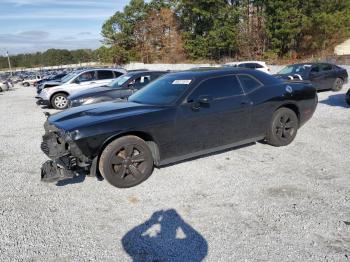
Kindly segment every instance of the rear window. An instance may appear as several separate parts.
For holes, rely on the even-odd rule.
[[[259,81],[252,77],[248,75],[238,75],[238,77],[240,81],[245,92],[245,93],[249,93],[258,88],[262,86],[262,85]]]

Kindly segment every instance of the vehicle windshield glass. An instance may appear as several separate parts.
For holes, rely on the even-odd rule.
[[[76,72],[72,72],[68,74],[60,80],[62,81],[60,82],[65,83],[69,81],[73,78],[77,76],[79,74]]]
[[[115,79],[115,80],[108,84],[109,87],[114,88],[119,88],[128,81],[131,77],[132,76],[127,75],[123,75],[119,77]]]
[[[192,82],[192,79],[188,78],[185,79],[175,75],[166,75],[152,82],[142,89],[129,97],[129,101],[137,103],[155,105],[169,105],[175,102],[190,86]]]
[[[282,69],[278,74],[285,74],[283,75],[290,74],[298,74],[303,75],[312,67],[308,65],[290,65],[292,66],[288,66]]]

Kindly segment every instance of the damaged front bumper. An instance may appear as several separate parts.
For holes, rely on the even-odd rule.
[[[84,155],[74,141],[71,134],[63,131],[46,121],[44,126],[45,130],[45,135],[43,136],[43,140],[41,144],[41,149],[51,160],[47,161],[42,165],[41,172],[41,180],[45,182],[54,182],[65,179],[74,177],[81,174],[93,174],[90,170],[93,161]]]

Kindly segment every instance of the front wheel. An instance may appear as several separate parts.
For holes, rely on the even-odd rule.
[[[350,91],[348,91],[346,95],[346,101],[349,106],[350,104]]]
[[[143,182],[150,177],[153,172],[154,167],[152,153],[145,141],[135,136],[126,136],[117,139],[110,143],[102,152],[99,163],[99,170],[103,177],[112,185],[119,188],[126,188],[133,187]]]
[[[334,91],[340,91],[343,87],[344,82],[343,79],[339,78],[337,78],[334,83],[332,89]]]
[[[268,144],[278,147],[282,146],[286,146],[293,142],[296,136],[299,125],[298,117],[293,110],[286,108],[279,108],[273,115],[272,121],[268,130],[266,139]]]
[[[68,102],[67,95],[63,93],[60,93],[56,94],[52,97],[51,102],[52,107],[59,110],[63,110],[67,108],[68,106]]]

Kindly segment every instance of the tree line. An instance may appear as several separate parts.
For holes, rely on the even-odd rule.
[[[305,58],[314,55],[320,56],[333,53],[334,46],[350,36],[350,0],[250,0],[154,0],[147,2],[140,0],[131,0],[122,12],[118,12],[104,23],[102,30],[105,44],[114,48],[114,59],[125,59],[140,60],[144,62],[179,62],[185,59],[200,60],[247,59]]]
[[[103,46],[94,51],[88,50],[78,50],[74,51],[51,49],[43,53],[23,54],[12,57],[13,66],[54,65],[94,61],[121,64],[131,61],[139,61],[147,63],[160,62],[174,63],[188,61],[219,61],[237,59],[260,59],[269,60],[283,58],[303,59],[312,56],[324,56],[333,53],[334,46],[350,37],[350,0],[240,0],[153,0],[145,2],[144,0],[131,0],[122,11],[118,11],[103,24],[101,33],[103,37]],[[7,67],[6,57],[0,57],[0,67]]]

